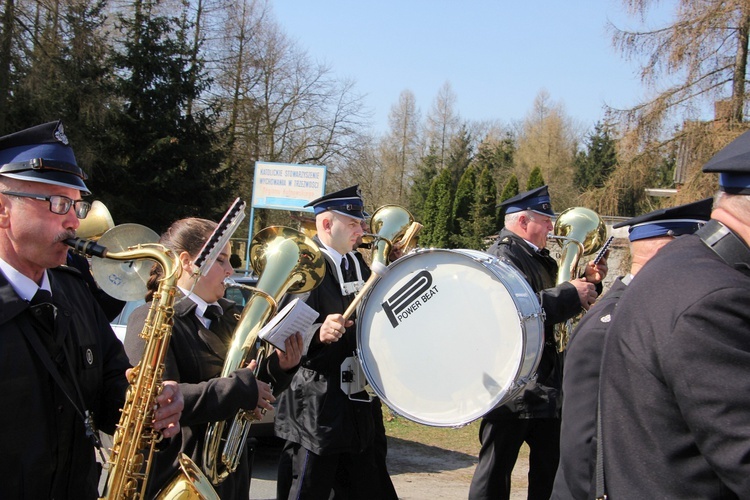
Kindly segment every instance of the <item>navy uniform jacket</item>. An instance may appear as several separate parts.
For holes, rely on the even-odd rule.
[[[0,387],[4,408],[0,413],[0,498],[25,499],[96,499],[100,469],[96,463],[92,441],[86,436],[82,419],[52,377],[27,339],[26,334],[50,337],[37,329],[29,311],[29,303],[18,297],[4,275],[0,272]],[[87,407],[93,413],[100,429],[112,433],[119,419],[127,384],[124,371],[130,367],[122,346],[78,271],[67,268],[49,270],[53,300],[57,308],[56,336],[63,340],[65,348],[57,351],[55,363],[59,373],[66,383],[71,382],[64,352],[68,353],[74,373]],[[69,383],[69,394],[76,395],[76,389]]]
[[[356,350],[356,324],[348,328],[339,341],[329,344],[320,343],[319,326],[313,336],[308,351],[290,386],[279,400],[275,425],[276,435],[298,444],[319,455],[349,452],[360,452],[373,443],[374,429],[372,403],[352,401],[340,388],[340,370],[342,362],[348,357],[353,356]],[[329,314],[343,314],[355,295],[342,296],[336,273],[331,267],[331,263],[326,258],[326,272],[321,284],[311,291],[306,303],[319,313],[317,323],[321,324]],[[369,277],[370,271],[357,253],[365,280]],[[351,272],[353,265],[350,259],[349,268]],[[352,259],[350,253],[346,258]]]
[[[256,407],[258,393],[253,372],[247,368],[239,369],[225,378],[220,377],[234,329],[237,323],[235,315],[242,313],[234,302],[223,298],[218,301],[225,313],[222,317],[212,322],[210,330],[205,328],[195,314],[196,303],[191,300],[178,297],[175,307],[174,325],[165,364],[164,379],[179,381],[185,404],[181,419],[181,432],[171,440],[168,446],[157,453],[148,481],[147,496],[153,495],[173,478],[178,468],[179,453],[187,454],[198,466],[202,467],[202,456],[206,430],[209,422],[233,419],[239,407],[250,410]],[[228,499],[248,498],[252,461],[246,445],[238,469],[219,485],[214,487],[219,497]],[[143,354],[144,342],[139,336],[144,324],[150,303],[145,304],[134,311],[129,319],[125,341],[126,350],[134,363],[138,362]],[[292,377],[278,366],[278,356],[274,353],[261,367],[258,378],[272,384],[275,392],[283,391]]]
[[[563,283],[556,286],[558,267],[557,262],[545,252],[536,253],[522,238],[504,228],[488,252],[510,263],[520,271],[538,296],[545,314],[545,338],[544,349],[537,372],[537,379],[526,386],[514,400],[501,407],[491,411],[484,417],[492,420],[507,418],[541,418],[560,417],[563,359],[563,354],[557,352],[554,336],[554,325],[572,318],[582,310],[576,288],[571,283]]]
[[[750,276],[730,267],[695,235],[686,235],[669,244],[648,262],[628,287],[617,306],[605,343],[601,380],[601,404],[605,477],[609,498],[750,498],[750,326]],[[750,249],[746,248],[745,262],[750,263]]]
[[[596,418],[601,358],[607,331],[611,322],[616,305],[627,286],[619,277],[612,285],[608,292],[585,314],[572,334],[567,346],[563,382],[564,404],[562,410],[562,417],[560,447],[560,462],[555,480],[552,499],[585,499],[594,498],[596,451]]]

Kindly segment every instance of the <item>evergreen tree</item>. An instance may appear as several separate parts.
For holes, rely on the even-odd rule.
[[[527,191],[541,187],[545,185],[545,182],[540,167],[535,167],[530,173],[526,189]]]
[[[476,184],[475,198],[472,224],[474,240],[466,247],[481,250],[486,250],[485,239],[495,232],[496,222],[497,188],[489,168],[483,168],[478,177]]]
[[[453,184],[455,187],[472,161],[472,152],[471,137],[466,127],[462,127],[459,133],[451,139],[448,154],[448,158],[446,162],[446,168],[450,171]]]
[[[616,141],[612,138],[608,127],[600,122],[595,125],[594,132],[587,137],[586,151],[579,151],[576,155],[574,162],[575,173],[574,178],[574,183],[581,193],[590,188],[599,188],[603,187],[607,179],[617,166]]]
[[[450,239],[452,224],[451,216],[452,212],[452,197],[453,199],[451,175],[447,169],[443,169],[438,177],[433,182],[425,204],[424,229],[423,243],[425,247],[442,248],[450,248],[451,243]]]
[[[451,241],[455,248],[474,248],[473,244],[475,240],[473,232],[473,218],[474,214],[477,190],[476,179],[476,171],[473,166],[469,166],[465,171],[458,184],[453,201],[453,211],[452,215],[453,223],[453,228],[451,237]]]
[[[437,178],[440,159],[435,150],[431,150],[429,154],[423,157],[417,168],[410,191],[408,208],[415,218],[424,225],[427,211],[426,203],[433,181]]]
[[[120,73],[115,86],[123,105],[120,113],[107,128],[109,155],[96,164],[97,182],[107,185],[117,185],[120,191],[105,202],[112,210],[119,222],[138,222],[161,232],[175,219],[191,215],[218,219],[228,207],[233,187],[228,170],[220,168],[224,154],[220,152],[215,120],[209,107],[189,115],[185,111],[187,103],[197,98],[210,82],[202,72],[200,61],[191,61],[191,49],[186,42],[185,26],[180,24],[180,18],[158,14],[158,0],[136,0],[131,18],[120,16],[120,27],[123,33],[122,50],[112,59]]]
[[[506,183],[500,196],[498,205],[507,200],[519,194],[519,183],[518,178],[513,174]],[[496,227],[499,232],[504,226],[504,211],[502,207],[498,206],[496,213]]]

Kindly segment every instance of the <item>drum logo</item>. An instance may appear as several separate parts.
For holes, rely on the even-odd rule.
[[[381,304],[393,327],[397,327],[402,321],[412,314],[428,300],[438,292],[437,285],[432,286],[432,276],[427,270],[422,270],[401,288],[390,296]]]

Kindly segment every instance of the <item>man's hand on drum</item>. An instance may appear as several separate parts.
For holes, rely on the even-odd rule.
[[[569,281],[577,290],[582,308],[588,310],[595,301],[598,295],[594,284],[589,282],[584,278],[580,278]]]
[[[594,264],[593,261],[588,263],[585,268],[584,275],[586,281],[596,284],[602,281],[606,277],[608,270],[607,261],[607,257],[610,251],[607,251],[604,257],[600,260],[598,264]]]
[[[342,337],[346,330],[346,327],[351,326],[355,323],[351,320],[344,320],[343,314],[331,314],[327,316],[322,325],[319,332],[319,338],[322,343],[329,344],[336,342]]]

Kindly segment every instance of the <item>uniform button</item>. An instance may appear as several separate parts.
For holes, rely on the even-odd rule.
[[[60,405],[57,407],[57,411],[60,413],[64,412],[63,411],[63,407],[64,406]]]

